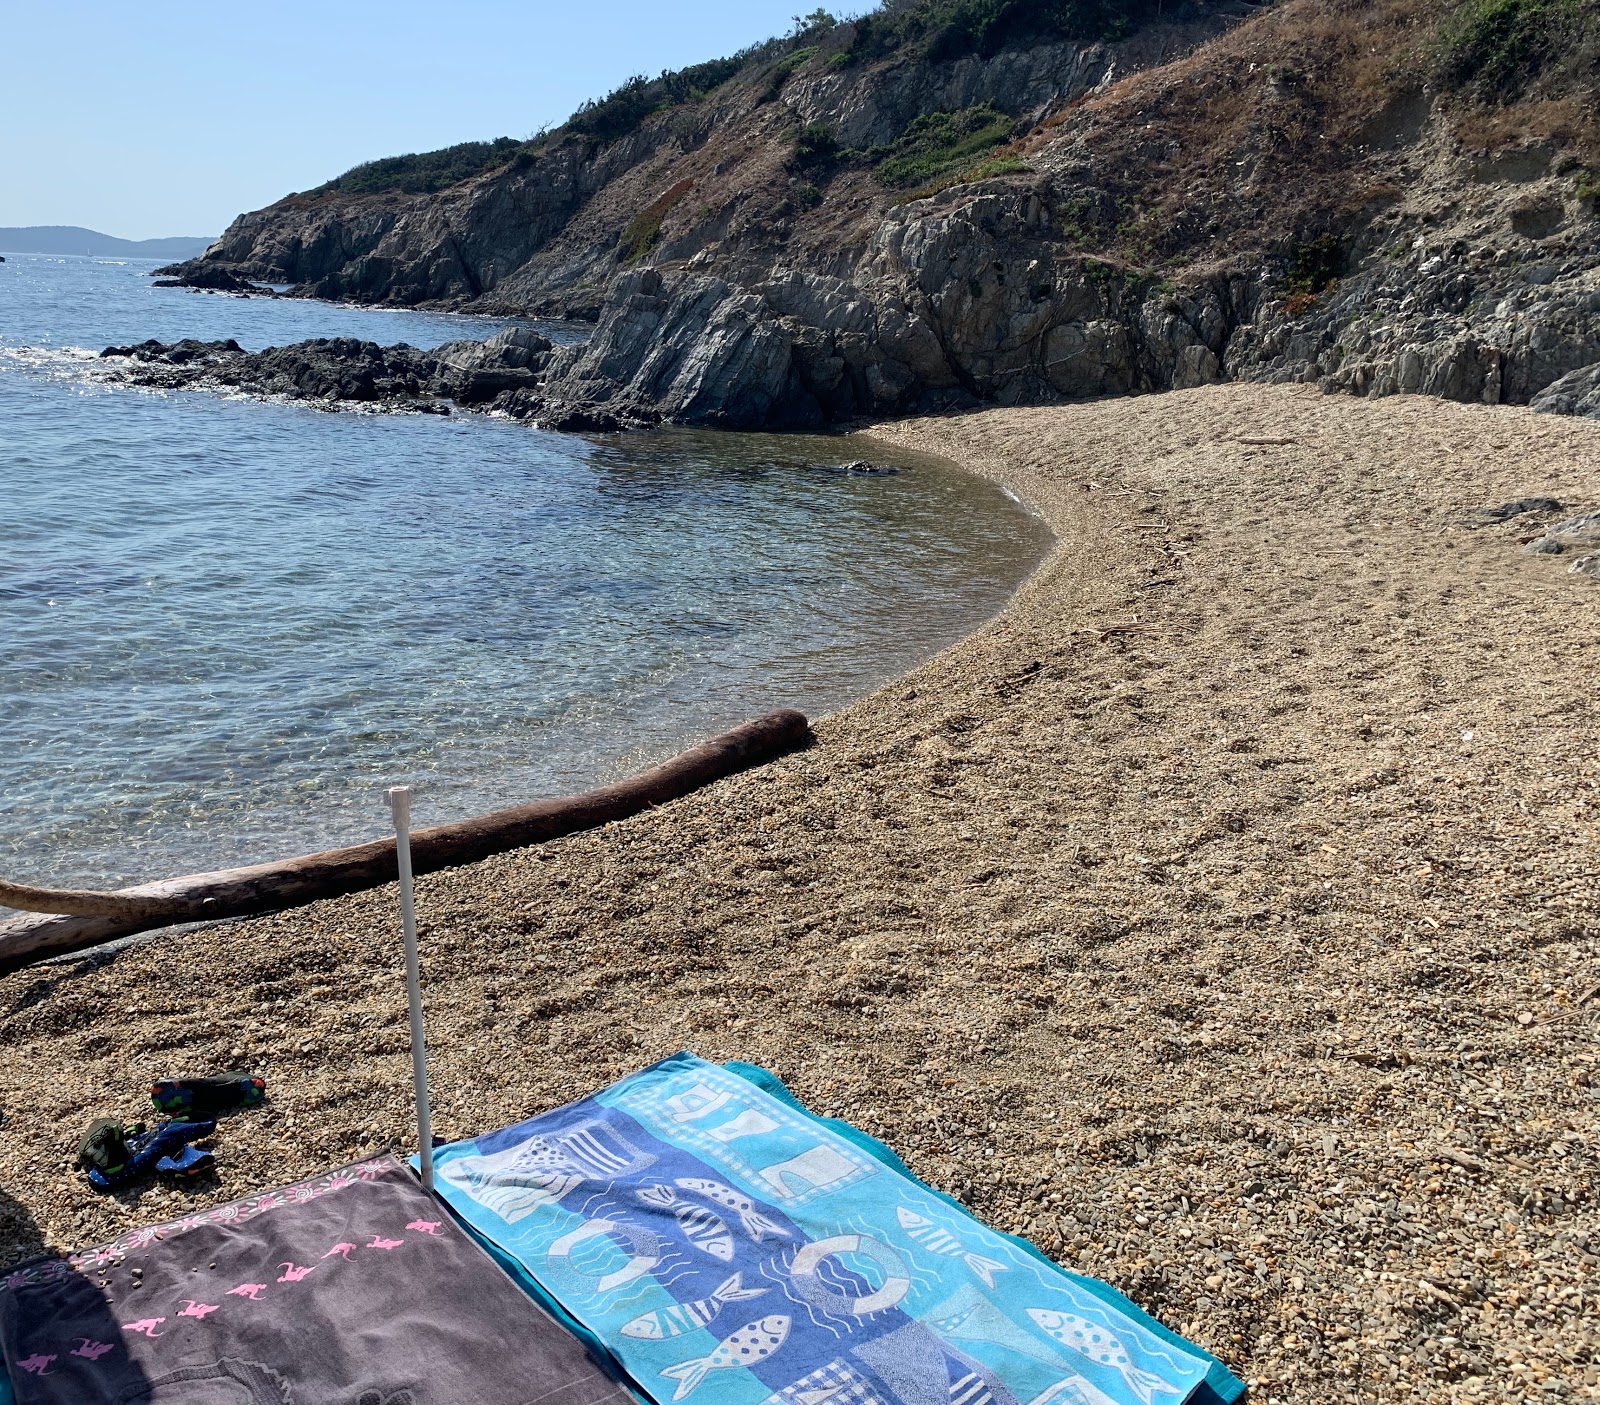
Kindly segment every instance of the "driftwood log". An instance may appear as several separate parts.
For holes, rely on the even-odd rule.
[[[0,923],[0,971],[153,929],[193,922],[261,914],[383,885],[396,879],[395,843],[388,839],[266,864],[185,876],[110,892],[41,889],[0,881],[0,905],[49,916],[16,918]],[[414,870],[419,874],[476,862],[485,857],[604,825],[676,799],[714,781],[800,747],[809,736],[809,723],[802,713],[785,709],[740,726],[629,779],[583,793],[493,812],[473,819],[416,830],[411,837]]]

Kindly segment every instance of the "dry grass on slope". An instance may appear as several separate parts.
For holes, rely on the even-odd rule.
[[[1037,139],[1040,164],[1111,197],[1098,205],[1100,239],[1139,261],[1205,262],[1311,237],[1393,193],[1363,170],[1363,137],[1399,104],[1418,70],[1438,7],[1429,0],[1291,0],[1170,65],[1136,75],[1050,124]]]
[[[1044,124],[1025,145],[1037,164],[1089,192],[1082,211],[1095,223],[1083,240],[1136,262],[1188,266],[1236,262],[1241,256],[1280,253],[1328,231],[1345,233],[1399,197],[1395,168],[1385,154],[1415,142],[1435,101],[1457,146],[1484,149],[1541,138],[1565,149],[1571,161],[1600,169],[1600,124],[1595,117],[1593,79],[1577,69],[1553,71],[1492,102],[1465,85],[1452,90],[1442,74],[1442,55],[1462,6],[1435,0],[1289,0],[1170,65],[1142,72]]]

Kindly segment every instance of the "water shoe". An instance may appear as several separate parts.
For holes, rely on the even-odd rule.
[[[80,1160],[92,1185],[101,1190],[113,1190],[160,1169],[187,1176],[208,1168],[210,1153],[194,1153],[206,1162],[202,1165],[184,1154],[194,1150],[188,1144],[211,1134],[216,1127],[214,1121],[164,1122],[146,1133],[141,1123],[129,1128],[111,1119],[97,1119],[80,1142]]]
[[[265,1099],[266,1087],[265,1080],[242,1072],[233,1072],[211,1076],[159,1080],[151,1086],[150,1096],[157,1109],[165,1115],[180,1118],[213,1118],[222,1113],[253,1106]]]

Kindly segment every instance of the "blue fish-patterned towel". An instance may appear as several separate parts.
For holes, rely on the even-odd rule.
[[[577,1103],[436,1153],[438,1189],[458,1213],[580,1331],[608,1348],[651,1401],[713,1405],[1174,1405],[1235,1401],[1245,1389],[1219,1362],[1165,1329],[1107,1286],[1066,1272],[1022,1241],[987,1229],[953,1201],[917,1181],[888,1150],[851,1127],[810,1115],[768,1072],[746,1065],[720,1066],[680,1053]]]

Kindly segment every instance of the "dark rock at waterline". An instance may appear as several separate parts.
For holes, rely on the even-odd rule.
[[[130,347],[108,347],[101,357],[125,359],[129,364],[114,371],[112,378],[130,384],[163,388],[235,388],[258,394],[311,400],[398,404],[438,394],[438,362],[428,354],[404,344],[386,347],[352,338],[317,339],[255,353],[245,351],[236,341],[206,342],[186,340],[171,344],[149,341]]]
[[[271,348],[248,359],[243,379],[235,383],[254,390],[259,377],[267,391],[317,399],[375,402],[437,394],[434,379],[438,365],[431,356],[405,344],[388,347],[348,338],[319,339],[283,348]]]
[[[524,404],[516,397],[532,393],[553,350],[549,340],[526,328],[512,328],[482,342],[454,342],[427,353],[404,343],[387,347],[355,338],[322,338],[251,353],[234,340],[205,342],[189,339],[169,344],[149,340],[135,345],[106,347],[101,359],[127,363],[108,368],[108,378],[122,383],[169,389],[237,389],[248,393],[327,402],[354,402],[387,409],[449,413],[440,400],[452,399],[463,405],[489,405],[525,419],[542,416],[545,404],[535,395]]]
[[[1503,522],[1515,517],[1533,513],[1556,513],[1564,510],[1564,503],[1552,497],[1542,496],[1530,496],[1516,499],[1483,509],[1479,515],[1488,522]]]
[[[853,461],[839,466],[838,471],[842,473],[861,476],[892,476],[899,473],[900,469],[891,465],[875,464],[863,461]]]
[[[209,342],[187,339],[167,345],[152,338],[140,343],[124,347],[109,346],[101,354],[101,358],[127,358],[143,362],[175,366],[189,365],[198,362],[207,362],[233,354],[246,355],[243,347],[235,340]]]
[[[158,279],[154,287],[178,287],[198,290],[253,294],[273,295],[270,290],[248,280],[226,268],[201,262],[190,265],[176,265],[156,271],[158,275],[171,273],[178,276]]]
[[[444,344],[434,350],[438,393],[446,394],[462,405],[485,405],[511,393],[536,387],[555,347],[551,341],[528,328],[513,327],[483,341],[460,341]]]

